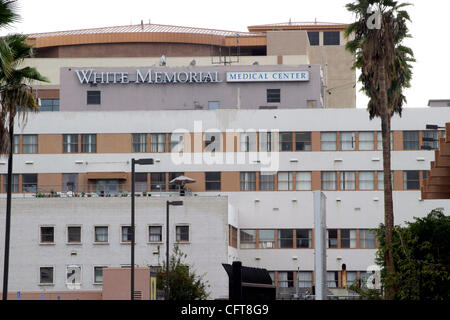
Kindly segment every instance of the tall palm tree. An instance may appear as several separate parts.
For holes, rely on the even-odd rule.
[[[0,113],[0,154],[8,154],[7,196],[6,211],[5,238],[4,276],[3,281],[3,300],[7,300],[8,284],[9,258],[10,225],[11,223],[11,197],[13,157],[13,148],[14,126],[16,117],[23,120],[26,120],[26,112],[31,111],[38,111],[38,106],[35,98],[32,92],[31,83],[34,81],[48,81],[34,68],[22,66],[25,58],[32,56],[33,52],[32,47],[28,45],[26,36],[17,34],[4,37],[0,39],[0,104],[1,108]]]
[[[356,15],[356,21],[348,26],[345,32],[346,37],[350,39],[345,47],[355,55],[354,68],[362,69],[359,80],[362,84],[362,90],[370,99],[367,107],[370,119],[378,116],[381,120],[381,125],[383,153],[384,189],[384,221],[386,229],[386,251],[384,255],[386,277],[392,279],[395,272],[392,250],[392,235],[394,223],[391,170],[391,152],[390,143],[391,121],[392,116],[397,113],[401,116],[402,108],[406,99],[403,93],[403,89],[409,87],[412,74],[412,67],[410,63],[414,61],[412,49],[401,45],[404,39],[410,37],[406,23],[411,20],[406,10],[401,10],[409,4],[391,0],[359,0],[346,5],[347,10]],[[395,292],[395,284],[386,285],[386,299],[393,299]],[[372,24],[375,20],[379,24]]]

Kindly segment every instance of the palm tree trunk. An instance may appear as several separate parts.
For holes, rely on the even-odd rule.
[[[392,248],[392,235],[394,224],[392,187],[391,168],[391,147],[390,149],[391,116],[388,111],[388,104],[384,62],[383,60],[379,67],[379,84],[381,103],[383,104],[381,109],[383,110],[381,118],[383,149],[383,160],[384,182],[384,222],[386,229],[385,239],[386,243],[385,261],[386,271],[388,277],[392,276],[394,272],[394,266]],[[394,290],[390,285],[386,287],[386,299],[392,300],[394,296]]]
[[[9,260],[10,236],[11,214],[11,204],[12,182],[13,154],[13,148],[14,126],[14,121],[10,119],[9,132],[10,148],[9,152],[8,163],[7,186],[7,196],[6,211],[5,234],[4,264],[3,281],[2,299],[7,301],[8,289]]]

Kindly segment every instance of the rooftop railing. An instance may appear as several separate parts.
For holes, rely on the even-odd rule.
[[[88,184],[68,186],[58,185],[29,185],[23,186],[21,191],[18,190],[17,186],[13,186],[13,195],[16,199],[18,197],[31,198],[50,198],[59,197],[63,198],[68,197],[131,197],[131,184],[117,184],[104,186],[92,184]],[[193,192],[187,187],[184,188],[184,193],[179,185],[169,185],[169,189],[162,185],[141,184],[136,183],[135,186],[135,197],[186,196],[194,196]],[[6,197],[6,191],[0,195],[0,199]]]

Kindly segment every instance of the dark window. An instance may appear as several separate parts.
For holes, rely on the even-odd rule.
[[[133,233],[131,226],[122,226],[122,242],[130,242],[132,241],[132,237]]]
[[[38,136],[36,135],[23,135],[22,138],[22,152],[25,153],[37,153],[38,151]]]
[[[438,131],[423,131],[423,146],[426,146],[431,148],[432,149],[437,149],[438,147]]]
[[[309,40],[311,46],[318,46],[319,44],[319,32],[307,32]]]
[[[52,284],[53,282],[53,267],[40,267],[40,283],[43,284]]]
[[[176,241],[181,242],[188,242],[189,240],[189,226],[176,226]]]
[[[256,190],[256,172],[241,172],[240,175],[240,187],[241,191],[251,191]]]
[[[78,152],[78,135],[76,134],[64,134],[63,137],[63,152],[66,153],[74,153]]]
[[[324,44],[325,45],[340,45],[340,32],[338,31],[327,31],[323,33],[324,39],[323,38]]]
[[[95,277],[94,279],[94,283],[102,283],[103,272],[103,268],[106,268],[105,267],[100,267],[102,266],[98,267],[94,267],[94,273]]]
[[[96,226],[95,229],[95,242],[101,242],[105,243],[108,242],[108,226]]]
[[[147,135],[146,133],[138,134],[132,134],[132,151],[135,152],[147,152]]]
[[[13,174],[12,177],[12,192],[19,192],[19,174]],[[8,189],[8,181],[7,177],[9,177],[5,174],[3,175],[4,187],[4,192],[6,193]]]
[[[299,132],[297,133],[296,134],[296,139],[295,143],[296,147],[296,151],[311,151],[311,133],[309,132]]]
[[[249,249],[256,248],[256,230],[248,230],[240,229],[240,248],[243,249]]]
[[[87,104],[93,104],[97,105],[101,104],[101,91],[87,91]]]
[[[292,151],[293,147],[292,134],[291,132],[280,132],[279,135],[279,151]]]
[[[220,191],[221,189],[221,173],[219,172],[206,172],[205,175],[205,185],[206,191],[211,191],[216,190]]]
[[[405,171],[403,172],[404,176],[404,190],[416,190],[420,189],[419,171]]]
[[[150,139],[151,137],[150,144],[150,152],[166,152],[166,134],[164,133],[153,133],[155,134],[151,134]]]
[[[328,229],[328,248],[337,248],[338,246],[338,230],[336,229]]]
[[[166,182],[165,173],[151,173],[151,191],[165,191],[166,189]]]
[[[149,242],[161,242],[162,240],[162,226],[149,226]]]
[[[14,135],[13,140],[13,152],[14,154],[18,154],[20,151],[20,136],[18,135]]]
[[[58,99],[40,99],[40,106],[39,111],[43,112],[48,111],[59,111],[60,109],[60,100]]]
[[[419,148],[419,131],[404,131],[403,134],[403,141],[404,149],[407,150],[418,150]]]
[[[279,271],[281,272],[278,272],[278,287],[294,287],[294,279],[293,272],[291,271],[283,272]]]
[[[262,190],[266,191],[270,191],[274,190],[274,174],[266,174],[260,173],[259,185],[259,189]]]
[[[356,230],[348,229],[341,229],[341,248],[356,248],[357,240],[356,234]]]
[[[267,102],[270,103],[279,103],[281,99],[280,98],[280,89],[267,89]]]
[[[327,287],[330,288],[337,288],[338,286],[338,273],[340,272],[334,271],[328,271],[327,274]]]
[[[312,230],[310,229],[297,229],[296,232],[296,247],[299,248],[312,248]]]
[[[22,192],[36,192],[37,190],[37,174],[23,174],[22,177]]]
[[[96,134],[82,134],[81,139],[82,144],[81,147],[82,150],[80,151],[87,153],[95,153],[96,151]]]
[[[278,230],[278,248],[293,248],[293,230],[291,229],[282,229]]]
[[[136,192],[143,192],[147,191],[147,184],[148,174],[146,173],[135,173],[135,188]]]
[[[54,227],[41,227],[41,243],[53,243],[54,241]]]
[[[68,227],[67,231],[68,233],[68,240],[66,240],[70,243],[80,243],[81,241],[81,227],[77,226],[75,227]]]

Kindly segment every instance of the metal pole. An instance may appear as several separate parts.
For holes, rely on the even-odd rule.
[[[169,204],[170,206],[169,201],[166,201],[166,294],[166,300],[169,300]]]
[[[314,228],[315,232],[314,237],[315,238],[314,245],[315,246],[314,250],[315,292],[315,300],[327,300],[326,273],[327,268],[326,259],[326,196],[320,191],[313,191],[314,215]]]
[[[131,277],[130,296],[131,300],[134,300],[134,275],[135,267],[134,269],[135,262],[134,264],[135,252],[135,198],[134,200],[135,192],[135,160],[134,157],[131,161],[132,177],[131,176],[132,181],[131,192],[131,233],[132,231],[131,240]]]
[[[14,129],[13,125],[10,125],[10,151],[8,161],[7,192],[6,214],[5,231],[5,246],[4,259],[3,288],[2,299],[7,301],[8,287],[9,261],[10,236],[11,212],[11,200],[12,186],[12,182],[13,174],[12,176],[13,156],[13,146]]]

